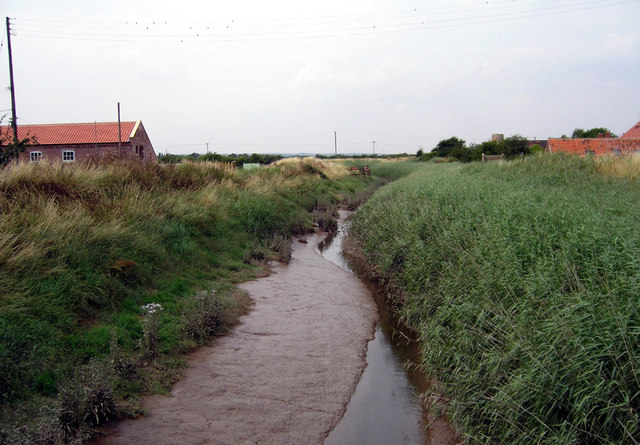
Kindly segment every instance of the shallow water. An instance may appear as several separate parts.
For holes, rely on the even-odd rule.
[[[329,237],[319,244],[318,249],[325,258],[344,269],[362,278],[374,297],[378,306],[380,317],[376,327],[375,338],[369,343],[367,353],[367,366],[350,401],[343,419],[330,434],[323,444],[328,445],[371,444],[401,444],[422,445],[429,444],[440,445],[456,443],[455,433],[443,419],[430,419],[420,400],[420,394],[424,393],[428,386],[428,379],[411,365],[418,362],[417,343],[408,338],[394,320],[386,305],[383,289],[364,277],[358,270],[357,264],[342,253],[342,243],[346,223],[342,222],[336,235]]]
[[[187,357],[189,364],[182,379],[173,386],[169,397],[157,395],[145,399],[146,416],[139,419],[116,422],[107,429],[111,435],[95,442],[101,444],[289,444],[352,444],[449,444],[454,442],[434,440],[434,427],[424,434],[425,417],[417,398],[422,377],[415,379],[403,369],[402,342],[394,348],[389,347],[392,329],[387,313],[381,312],[382,321],[376,325],[378,317],[372,293],[383,299],[373,287],[368,287],[344,267],[322,257],[316,247],[325,235],[315,234],[293,240],[293,258],[289,265],[275,264],[270,275],[241,285],[253,298],[255,305],[226,336],[217,339]],[[332,248],[324,248],[328,258]]]
[[[170,397],[152,396],[145,401],[146,416],[140,419],[119,422],[110,429],[111,436],[99,442],[105,444],[287,444],[320,444],[340,420],[364,369],[367,344],[372,337],[377,316],[375,306],[365,285],[351,274],[322,258],[315,247],[325,235],[315,234],[292,242],[293,256],[290,265],[276,264],[269,276],[245,283],[239,286],[249,292],[255,303],[252,309],[229,334],[187,356],[189,364],[182,379],[173,386]]]

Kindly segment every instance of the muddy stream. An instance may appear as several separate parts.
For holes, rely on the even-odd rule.
[[[252,309],[228,335],[217,339],[187,357],[189,364],[182,379],[175,384],[169,396],[152,396],[145,400],[146,414],[143,418],[118,422],[110,427],[110,436],[97,441],[101,444],[358,444],[422,444],[447,445],[455,443],[454,435],[446,423],[438,419],[427,429],[427,416],[417,396],[427,383],[422,376],[406,371],[402,364],[411,359],[411,345],[393,335],[394,327],[377,290],[359,279],[341,254],[342,231],[336,236],[323,242],[325,235],[318,233],[292,240],[293,256],[289,265],[275,264],[270,275],[241,285],[251,296],[255,303]]]

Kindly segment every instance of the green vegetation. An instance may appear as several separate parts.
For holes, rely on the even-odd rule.
[[[141,411],[135,397],[141,394],[166,391],[185,365],[179,356],[224,331],[248,305],[247,297],[233,285],[263,272],[266,259],[290,259],[288,235],[312,230],[314,209],[318,214],[378,183],[368,178],[349,176],[344,165],[312,159],[286,159],[266,168],[244,171],[222,163],[186,162],[179,165],[148,165],[121,163],[68,165],[40,163],[10,165],[0,171],[0,403],[0,443],[56,443],[82,440],[94,426],[115,415],[134,416]]]
[[[467,443],[551,444],[636,443],[640,433],[640,264],[640,239],[638,162],[630,159],[588,159],[543,155],[512,163],[468,164],[424,164],[418,171],[383,188],[356,212],[351,228],[351,244],[359,246],[372,271],[394,291],[394,305],[401,316],[420,335],[424,370],[438,382],[432,395],[434,404],[442,395],[447,402],[451,421],[464,433]]]
[[[523,155],[527,155],[533,153],[529,147],[525,137],[518,135],[513,135],[501,141],[486,141],[479,144],[471,144],[471,146],[467,146],[465,141],[456,137],[452,137],[441,141],[428,153],[417,154],[420,161],[428,161],[434,158],[453,160],[465,162],[478,161],[482,160],[482,154],[489,155],[499,155],[504,154],[506,159],[513,159]]]
[[[608,137],[618,137],[608,129],[603,127],[597,127],[586,130],[579,128],[574,129],[571,138],[587,138]]]
[[[233,163],[238,167],[242,167],[246,163],[253,163],[265,165],[273,163],[284,158],[280,155],[254,153],[250,155],[246,154],[239,154],[223,155],[215,153],[208,153],[203,155],[195,153],[192,154],[188,155],[162,154],[158,155],[158,162],[162,164],[179,164],[183,162],[195,161],[200,162],[210,162]]]

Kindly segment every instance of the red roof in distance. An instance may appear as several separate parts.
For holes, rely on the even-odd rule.
[[[590,138],[570,139],[548,139],[548,150],[551,152],[563,152],[582,156],[590,153],[597,156],[617,153],[622,154],[626,154],[633,153],[640,150],[640,139],[606,138]]]
[[[621,136],[621,138],[630,139],[640,139],[640,122],[637,123],[637,124]]]
[[[104,143],[118,143],[118,122],[98,122],[96,123],[74,123],[52,124],[18,125],[18,138],[35,137],[37,145],[87,144]],[[137,128],[139,122],[131,121],[120,123],[121,133],[121,142],[127,142]],[[11,131],[9,126],[4,126],[3,131]]]

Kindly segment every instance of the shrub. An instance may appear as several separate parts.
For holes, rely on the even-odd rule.
[[[313,213],[316,224],[323,230],[330,233],[337,231],[338,226],[337,221],[338,216],[337,207],[327,199],[323,199],[318,201]]]
[[[63,381],[60,386],[60,403],[59,420],[66,442],[85,439],[89,427],[94,427],[102,424],[117,414],[112,383],[113,378],[109,364],[103,361],[92,360],[89,364],[82,366],[71,380]]]
[[[225,332],[232,321],[242,308],[242,304],[239,304],[237,299],[225,292],[219,292],[214,289],[208,291],[204,290],[196,292],[194,295],[186,299],[182,308],[183,330],[188,337],[201,342],[215,335]]]
[[[162,305],[155,303],[150,303],[142,306],[143,313],[142,326],[143,335],[142,340],[144,359],[154,361],[157,354],[158,338],[158,334],[160,327],[160,313],[163,309]]]

